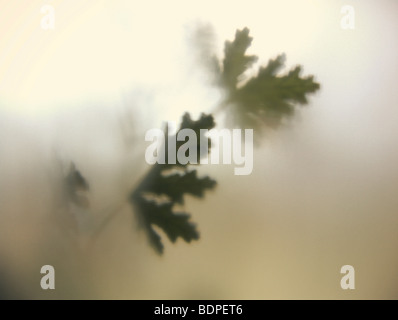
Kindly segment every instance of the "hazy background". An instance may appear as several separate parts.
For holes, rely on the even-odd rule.
[[[397,53],[398,3],[393,0],[329,0],[295,0],[227,2],[148,1],[144,3],[126,0],[102,1],[0,1],[0,294],[4,297],[53,298],[202,299],[379,298],[394,299],[398,297],[398,169],[398,94],[395,86],[398,76]],[[192,36],[196,26],[210,24],[214,31],[216,52],[221,56],[225,39],[233,40],[236,28],[248,27],[254,39],[250,52],[259,56],[259,65],[281,53],[286,52],[288,68],[301,63],[305,74],[314,74],[322,88],[287,126],[269,134],[255,150],[253,174],[249,176],[233,176],[233,166],[202,166],[200,171],[216,179],[219,186],[200,200],[189,198],[184,207],[198,224],[201,235],[200,241],[189,244],[179,241],[172,246],[167,240],[165,254],[159,258],[148,245],[144,233],[137,230],[131,209],[127,204],[101,236],[89,254],[74,250],[69,240],[51,226],[51,201],[54,191],[51,181],[55,157],[66,163],[73,160],[89,182],[92,210],[85,213],[81,226],[83,235],[91,230],[90,214],[100,214],[102,209],[121,204],[131,188],[146,173],[143,133],[149,128],[160,127],[163,120],[178,120],[185,110],[197,115],[217,106],[219,91],[211,87],[196,58]],[[40,266],[52,263],[56,273],[56,291],[43,291],[40,287]],[[347,263],[356,269],[356,290],[345,291],[340,288],[340,267]],[[47,3],[55,6],[55,30],[42,31],[40,8]],[[355,8],[355,30],[340,29],[341,7],[347,3]]]

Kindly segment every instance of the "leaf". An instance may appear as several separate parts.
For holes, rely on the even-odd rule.
[[[76,208],[83,209],[87,209],[90,204],[87,195],[89,188],[89,184],[73,163],[72,162],[66,176],[57,175],[57,182],[55,190],[56,196],[54,200],[55,208],[55,220],[62,229],[70,231],[76,234],[79,232],[78,216],[74,213]]]
[[[164,247],[160,236],[152,226],[156,226],[163,230],[171,241],[175,242],[179,237],[188,242],[199,239],[199,234],[194,223],[190,221],[191,215],[185,212],[179,213],[174,212],[175,204],[184,204],[184,195],[189,194],[199,198],[203,197],[206,190],[213,189],[217,182],[208,177],[198,177],[196,170],[189,170],[189,166],[179,163],[174,164],[155,164],[148,173],[136,189],[132,193],[130,197],[130,202],[138,215],[139,219],[147,234],[149,241],[156,251],[161,255]],[[179,130],[188,128],[194,130],[197,136],[196,144],[198,149],[198,158],[200,154],[200,129],[212,129],[215,125],[213,117],[210,115],[201,114],[200,118],[196,121],[191,119],[190,115],[187,112],[183,117]],[[181,141],[177,143],[177,148],[185,142]],[[170,169],[178,170],[178,172],[170,173]],[[160,201],[161,197],[166,198],[166,200]],[[206,136],[206,142],[210,142]],[[168,152],[166,147],[166,158]]]
[[[191,119],[190,115],[189,113],[185,113],[182,118],[182,121],[179,129],[176,134],[183,129],[190,129],[194,130],[197,139],[196,141],[197,163],[200,163],[200,159],[203,154],[204,150],[200,149],[208,145],[207,152],[209,152],[211,148],[211,142],[207,136],[201,136],[200,130],[203,129],[209,130],[215,127],[214,119],[212,115],[207,115],[203,113],[201,114],[199,119],[195,121]],[[176,150],[186,142],[184,141],[177,141],[176,146]],[[166,148],[166,160],[168,156],[168,151]],[[177,159],[177,165],[180,166],[183,164],[178,163]],[[203,144],[200,143],[201,139]]]
[[[70,167],[69,171],[67,175],[64,179],[64,187],[67,199],[69,201],[80,207],[85,208],[89,207],[89,201],[84,193],[89,190],[89,185],[86,180],[76,168],[73,162]]]
[[[148,235],[149,242],[159,254],[163,253],[164,247],[162,243],[161,238],[158,233],[154,230],[153,226],[155,225],[162,229],[170,240],[170,241],[175,242],[179,236],[185,240],[183,241],[190,242],[199,239],[199,234],[194,223],[189,221],[190,215],[186,213],[173,213],[173,202],[171,202],[160,204],[154,201],[142,199],[136,201],[135,205],[139,207],[141,218],[143,218],[143,223]]]
[[[220,83],[226,91],[226,96],[225,100],[222,104],[222,108],[228,109],[229,118],[233,125],[236,125],[241,128],[252,128],[261,131],[267,127],[276,127],[280,125],[283,119],[293,115],[295,110],[295,105],[298,104],[304,105],[308,103],[307,95],[316,92],[320,87],[319,83],[315,82],[313,76],[301,77],[302,66],[297,66],[286,74],[278,74],[284,68],[285,56],[280,54],[275,60],[269,60],[267,66],[259,68],[257,75],[248,79],[244,79],[244,73],[257,61],[257,57],[253,55],[246,55],[246,50],[250,47],[252,39],[249,35],[249,29],[245,28],[242,30],[236,30],[234,42],[225,42],[225,56],[223,60],[223,69],[221,73]]]
[[[197,65],[201,66],[206,73],[208,81],[214,83],[215,78],[217,79],[221,71],[218,59],[215,55],[216,39],[215,32],[213,28],[210,24],[202,24],[200,23],[192,30],[190,40],[194,48],[193,55],[194,61]]]
[[[182,173],[177,173],[164,176],[159,174],[157,181],[154,182],[150,191],[158,195],[166,195],[173,202],[182,204],[184,201],[183,194],[190,194],[196,197],[201,198],[204,196],[204,192],[206,189],[210,189],[214,187],[216,183],[215,181],[206,176],[202,178],[197,177],[197,173],[196,169],[191,171],[185,171]]]
[[[240,76],[258,60],[257,56],[251,55],[250,56],[245,54],[248,47],[251,45],[252,39],[249,35],[249,28],[245,28],[242,30],[236,30],[235,38],[233,42],[227,41],[225,42],[223,66],[222,75],[222,84],[227,88],[231,90],[235,89],[238,83]]]

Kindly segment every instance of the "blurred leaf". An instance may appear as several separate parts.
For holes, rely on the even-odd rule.
[[[55,215],[57,223],[62,229],[76,234],[79,232],[78,221],[76,214],[76,207],[82,209],[87,209],[90,204],[86,193],[89,189],[89,184],[73,163],[72,162],[66,176],[57,175],[57,187],[54,189],[57,191],[55,201]],[[80,213],[85,211],[80,209]],[[76,206],[74,209],[72,205]]]
[[[218,78],[221,72],[221,70],[218,59],[215,55],[216,47],[216,39],[215,32],[213,28],[210,24],[199,24],[191,31],[191,43],[194,47],[193,55],[194,57],[194,62],[199,66],[203,67],[203,71],[206,71],[208,76],[210,76],[209,80],[213,83],[215,79],[213,77]]]
[[[159,254],[163,253],[164,247],[162,243],[161,238],[158,233],[154,230],[153,225],[160,227],[166,234],[170,241],[175,242],[179,236],[187,242],[199,239],[199,234],[196,228],[196,225],[189,221],[190,215],[186,213],[173,213],[173,202],[161,203],[151,200],[147,200],[143,198],[135,199],[134,205],[139,208],[143,224],[147,232],[148,238],[150,243]]]
[[[85,208],[89,207],[89,201],[84,193],[89,190],[89,186],[86,180],[76,168],[73,162],[70,167],[69,171],[64,181],[64,186],[67,198],[71,202],[80,207]]]
[[[248,69],[258,60],[257,56],[251,55],[246,55],[247,48],[251,45],[252,39],[249,35],[249,29],[245,28],[242,30],[237,30],[235,35],[235,39],[233,42],[227,41],[225,42],[223,66],[222,74],[221,75],[222,79],[221,79],[226,88],[230,89],[235,90],[238,83],[240,79],[239,79],[247,69]]]
[[[297,66],[286,74],[279,74],[279,71],[284,68],[285,56],[280,54],[276,59],[269,61],[267,66],[259,68],[257,75],[248,79],[244,78],[244,73],[257,61],[257,57],[253,55],[246,55],[246,51],[250,47],[252,39],[249,35],[249,29],[245,28],[242,30],[236,30],[234,42],[226,41],[224,50],[225,56],[222,63],[223,67],[220,78],[220,84],[226,91],[226,97],[222,105],[223,110],[227,111],[229,117],[233,124],[243,128],[252,128],[260,131],[267,127],[277,127],[283,119],[294,114],[294,108],[296,104],[304,105],[308,103],[307,95],[316,92],[320,87],[319,83],[315,82],[313,76],[301,77],[301,66]]]
[[[158,195],[166,195],[171,201],[182,204],[184,201],[183,194],[190,194],[196,197],[203,198],[205,189],[212,189],[216,182],[208,177],[198,178],[196,170],[188,171],[185,170],[183,173],[177,173],[164,176],[159,174],[157,177],[158,179],[154,182],[150,191]]]
[[[214,188],[217,182],[208,177],[197,177],[197,170],[189,170],[188,165],[184,165],[177,162],[176,164],[155,164],[148,173],[137,188],[133,191],[130,197],[130,202],[134,208],[139,217],[140,222],[145,229],[149,240],[155,250],[159,253],[163,253],[163,246],[160,235],[153,228],[155,225],[164,231],[170,240],[174,242],[180,237],[187,242],[199,239],[199,234],[195,225],[190,220],[190,214],[186,213],[176,213],[173,211],[176,204],[182,204],[184,201],[184,195],[189,194],[199,198],[203,197],[205,191]],[[196,145],[198,149],[198,157],[200,157],[200,129],[212,129],[215,125],[213,117],[209,115],[202,114],[199,119],[195,121],[191,119],[190,115],[187,112],[183,117],[180,127],[176,134],[180,130],[189,128],[195,131],[197,138]],[[185,142],[183,141],[178,141],[176,151]],[[166,157],[168,157],[167,150],[167,146],[165,146]],[[178,172],[170,173],[172,169]],[[163,201],[159,198],[166,198]]]

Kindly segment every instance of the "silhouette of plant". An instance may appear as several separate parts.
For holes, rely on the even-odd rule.
[[[176,164],[155,164],[143,180],[132,193],[129,200],[135,211],[139,216],[141,222],[147,232],[150,242],[158,253],[163,253],[163,245],[160,237],[152,227],[154,225],[160,227],[166,234],[171,241],[175,242],[178,237],[182,238],[187,242],[199,239],[199,234],[194,224],[189,221],[190,217],[189,213],[176,213],[172,210],[175,205],[184,203],[184,194],[190,194],[196,197],[202,198],[206,189],[211,189],[216,185],[216,181],[208,177],[198,178],[196,170],[189,170],[188,164],[182,164],[176,161]],[[212,129],[215,125],[214,121],[212,116],[203,114],[197,121],[193,121],[187,112],[183,117],[181,125],[179,130],[186,129],[191,129],[195,131],[197,139],[196,144],[199,161],[202,153],[200,149],[200,129]],[[166,142],[164,149],[166,159],[168,159],[169,153]],[[185,142],[177,141],[177,150]],[[167,200],[160,200],[158,196],[166,196]],[[178,172],[166,173],[174,169]],[[169,132],[166,128],[166,138]],[[207,144],[209,140],[204,140]]]
[[[217,86],[224,92],[225,96],[217,111],[225,112],[229,117],[229,124],[243,128],[250,128],[259,134],[267,128],[277,128],[285,118],[291,117],[294,113],[296,105],[304,105],[308,103],[308,95],[316,92],[320,87],[319,83],[315,82],[313,76],[300,77],[302,66],[297,66],[284,75],[278,72],[284,67],[285,55],[279,55],[275,59],[271,59],[265,67],[260,67],[256,75],[250,78],[245,76],[246,71],[252,67],[258,60],[257,56],[245,54],[252,41],[248,28],[236,31],[234,41],[225,41],[224,57],[221,62],[216,56],[206,57],[211,70],[215,75]],[[196,170],[191,170],[189,165],[178,163],[174,164],[155,164],[143,178],[139,184],[130,193],[128,200],[134,212],[138,217],[141,225],[146,232],[151,245],[159,254],[163,253],[164,247],[160,236],[153,227],[156,226],[163,230],[169,239],[174,243],[179,237],[188,242],[199,239],[199,233],[189,214],[185,212],[175,212],[175,205],[184,203],[184,195],[189,194],[202,199],[206,190],[214,189],[216,181],[208,177],[198,177]],[[198,141],[196,141],[198,161],[203,153],[199,145],[200,129],[211,129],[216,126],[212,115],[202,114],[198,120],[192,120],[187,112],[183,117],[179,130],[188,128],[195,130]],[[67,193],[71,201],[78,205],[87,205],[87,200],[75,192],[79,188],[88,189],[88,184],[73,165],[66,179]],[[117,211],[108,215],[95,233],[96,236],[107,224]],[[168,156],[167,138],[163,149],[167,160]],[[176,150],[181,145],[186,141],[178,141]],[[164,136],[168,137],[168,128],[166,127]]]
[[[271,59],[265,67],[260,67],[256,76],[247,79],[245,72],[257,62],[258,57],[254,55],[246,55],[246,51],[250,46],[253,38],[249,36],[249,29],[245,27],[242,31],[237,29],[234,41],[225,41],[224,58],[215,69],[219,85],[226,92],[224,100],[221,104],[221,110],[225,110],[230,117],[230,124],[242,128],[254,128],[258,134],[266,128],[279,126],[284,118],[294,115],[294,108],[296,104],[304,105],[308,103],[307,95],[316,92],[320,87],[319,83],[315,82],[313,76],[300,77],[302,66],[297,66],[284,75],[278,73],[284,67],[285,55],[283,54]]]

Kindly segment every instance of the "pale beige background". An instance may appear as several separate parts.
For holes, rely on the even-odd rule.
[[[398,296],[398,196],[398,133],[397,52],[398,3],[393,0],[371,1],[302,0],[246,1],[232,4],[228,1],[201,1],[194,4],[187,1],[50,1],[0,1],[0,201],[1,211],[0,238],[1,270],[15,294],[35,297],[168,298],[242,299],[293,298],[394,298]],[[217,42],[215,50],[221,55],[224,39],[232,39],[236,28],[249,27],[254,38],[250,52],[257,54],[262,64],[283,51],[287,54],[287,66],[302,64],[306,74],[314,74],[322,87],[288,127],[272,132],[255,151],[253,175],[245,177],[234,176],[232,166],[205,166],[200,171],[216,178],[220,185],[203,200],[188,199],[184,208],[192,214],[201,232],[201,241],[188,245],[180,241],[174,245],[166,244],[165,256],[157,257],[146,243],[144,235],[137,231],[128,206],[111,224],[90,257],[80,257],[68,251],[69,244],[60,240],[46,219],[51,188],[46,179],[53,154],[75,161],[91,184],[93,211],[120,202],[144,172],[144,142],[139,135],[132,147],[126,148],[117,123],[129,108],[133,113],[137,132],[160,126],[162,120],[177,120],[186,109],[196,115],[215,106],[219,96],[215,89],[207,86],[205,76],[195,64],[189,34],[199,22],[213,25]],[[44,292],[39,289],[40,267],[45,264],[54,264],[57,279],[55,292]],[[340,290],[340,266],[352,264],[356,271],[356,291]],[[45,31],[40,28],[40,6],[49,2],[56,11],[55,31]],[[353,5],[356,15],[356,30],[342,30],[340,9],[345,4]]]

